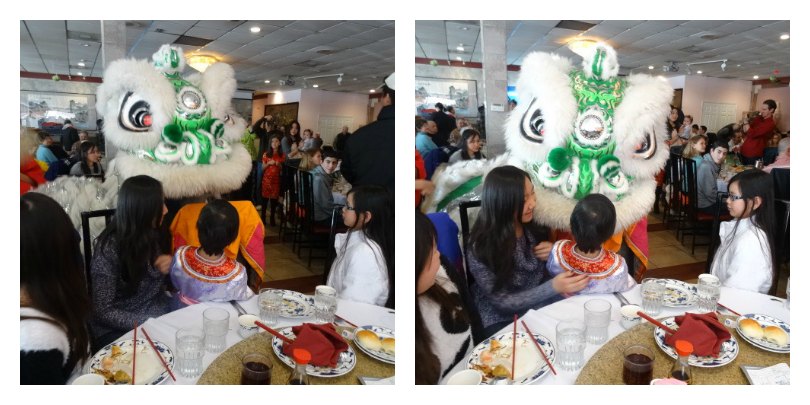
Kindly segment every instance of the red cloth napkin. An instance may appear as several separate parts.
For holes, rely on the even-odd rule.
[[[292,357],[293,349],[298,348],[305,349],[310,352],[312,356],[310,365],[335,368],[341,353],[348,349],[348,345],[332,324],[319,324],[305,323],[292,328],[293,333],[296,335],[296,339],[291,344],[283,343],[282,352],[287,356]]]
[[[722,323],[719,322],[716,313],[695,314],[687,312],[684,316],[675,316],[675,322],[680,326],[675,334],[666,337],[665,342],[673,348],[676,340],[686,340],[693,344],[694,349],[693,354],[697,356],[707,356],[718,357],[722,343],[729,339],[731,335]]]

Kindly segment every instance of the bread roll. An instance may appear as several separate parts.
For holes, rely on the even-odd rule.
[[[762,339],[763,335],[763,331],[761,326],[758,322],[750,318],[746,318],[739,322],[740,330],[747,336],[751,338],[758,339]]]
[[[786,332],[781,328],[777,326],[768,326],[763,329],[764,339],[774,343],[781,346],[785,346],[789,343],[789,338]]]
[[[387,353],[392,355],[395,354],[395,339],[390,337],[382,340],[382,350]]]
[[[376,351],[380,351],[382,348],[382,344],[377,334],[372,331],[364,329],[358,332],[355,337],[364,347],[370,350]]]

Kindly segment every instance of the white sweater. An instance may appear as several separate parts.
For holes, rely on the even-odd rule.
[[[335,248],[338,255],[332,265],[328,279],[327,284],[336,290],[340,298],[353,301],[367,303],[380,306],[384,306],[388,298],[389,289],[387,268],[385,263],[385,259],[378,244],[372,240],[366,238],[362,231],[353,231],[335,235]],[[347,235],[349,239],[345,249],[345,253],[341,254]]]
[[[771,286],[773,273],[770,249],[765,233],[753,224],[750,217],[740,220],[732,242],[732,233],[736,220],[721,223],[719,232],[721,243],[712,262],[711,273],[719,278],[723,286],[753,291],[767,294]]]

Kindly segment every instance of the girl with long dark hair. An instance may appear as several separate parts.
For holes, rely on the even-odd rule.
[[[96,346],[102,347],[133,328],[135,322],[142,323],[151,317],[158,317],[169,312],[171,299],[165,294],[167,277],[173,256],[163,253],[159,246],[162,219],[167,212],[161,183],[152,177],[140,175],[125,180],[120,189],[114,218],[97,240],[91,264],[92,294],[94,306],[93,332],[96,339]]]
[[[729,181],[729,193],[726,203],[729,212],[736,220],[721,223],[719,232],[721,243],[712,262],[711,273],[717,276],[724,286],[754,291],[767,294],[773,282],[774,272],[778,265],[776,254],[775,237],[774,187],[771,175],[757,169],[750,169],[736,175]]]
[[[462,131],[461,138],[457,145],[458,150],[451,155],[448,162],[451,164],[462,160],[485,159],[487,158],[481,153],[482,143],[480,138],[480,134],[476,129],[469,128]]]
[[[394,308],[394,226],[393,203],[391,196],[384,187],[373,185],[354,187],[347,195],[347,203],[343,209],[343,222],[350,229],[345,233],[335,235],[335,247],[337,255],[330,270],[327,284],[335,288],[340,298]]]
[[[435,228],[427,216],[417,211],[415,227],[416,288],[415,323],[416,340],[415,353],[416,357],[415,368],[415,384],[437,384],[456,363],[464,358],[473,343],[470,314],[466,311],[456,282],[449,279],[456,272],[449,272],[440,265],[440,256],[437,246],[437,236]]]
[[[553,300],[560,298],[560,294],[577,292],[587,286],[588,276],[564,272],[552,278],[546,268],[546,261],[552,245],[548,241],[548,229],[533,225],[533,214],[536,203],[533,185],[527,173],[513,166],[503,166],[494,169],[486,176],[481,199],[482,205],[475,224],[471,230],[469,248],[466,252],[469,272],[473,279],[471,294],[478,308],[485,333],[491,335],[513,320],[513,314],[521,315],[530,309],[541,307]]]
[[[89,356],[90,334],[87,325],[91,316],[91,303],[88,295],[84,269],[79,248],[79,237],[66,213],[54,200],[40,193],[27,193],[21,196],[20,247],[20,384],[65,384],[74,369],[80,369]]]
[[[79,148],[79,161],[74,164],[73,165],[70,170],[70,175],[80,176],[95,175],[104,175],[104,171],[100,162],[101,154],[96,144],[91,141],[84,141]]]

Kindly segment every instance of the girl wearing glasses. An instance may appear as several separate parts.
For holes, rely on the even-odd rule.
[[[754,291],[767,294],[771,286],[773,278],[773,270],[777,264],[775,252],[775,223],[773,181],[769,174],[757,169],[740,172],[729,181],[729,196],[726,201],[729,212],[736,220],[721,223],[719,232],[721,243],[712,263],[711,273],[719,278],[724,286]]]
[[[366,185],[353,188],[347,195],[347,203],[343,209],[343,222],[349,228],[348,232],[335,235],[335,247],[337,254],[329,273],[327,284],[336,289],[340,298],[349,300],[394,308],[394,240],[393,201],[384,186]]]

